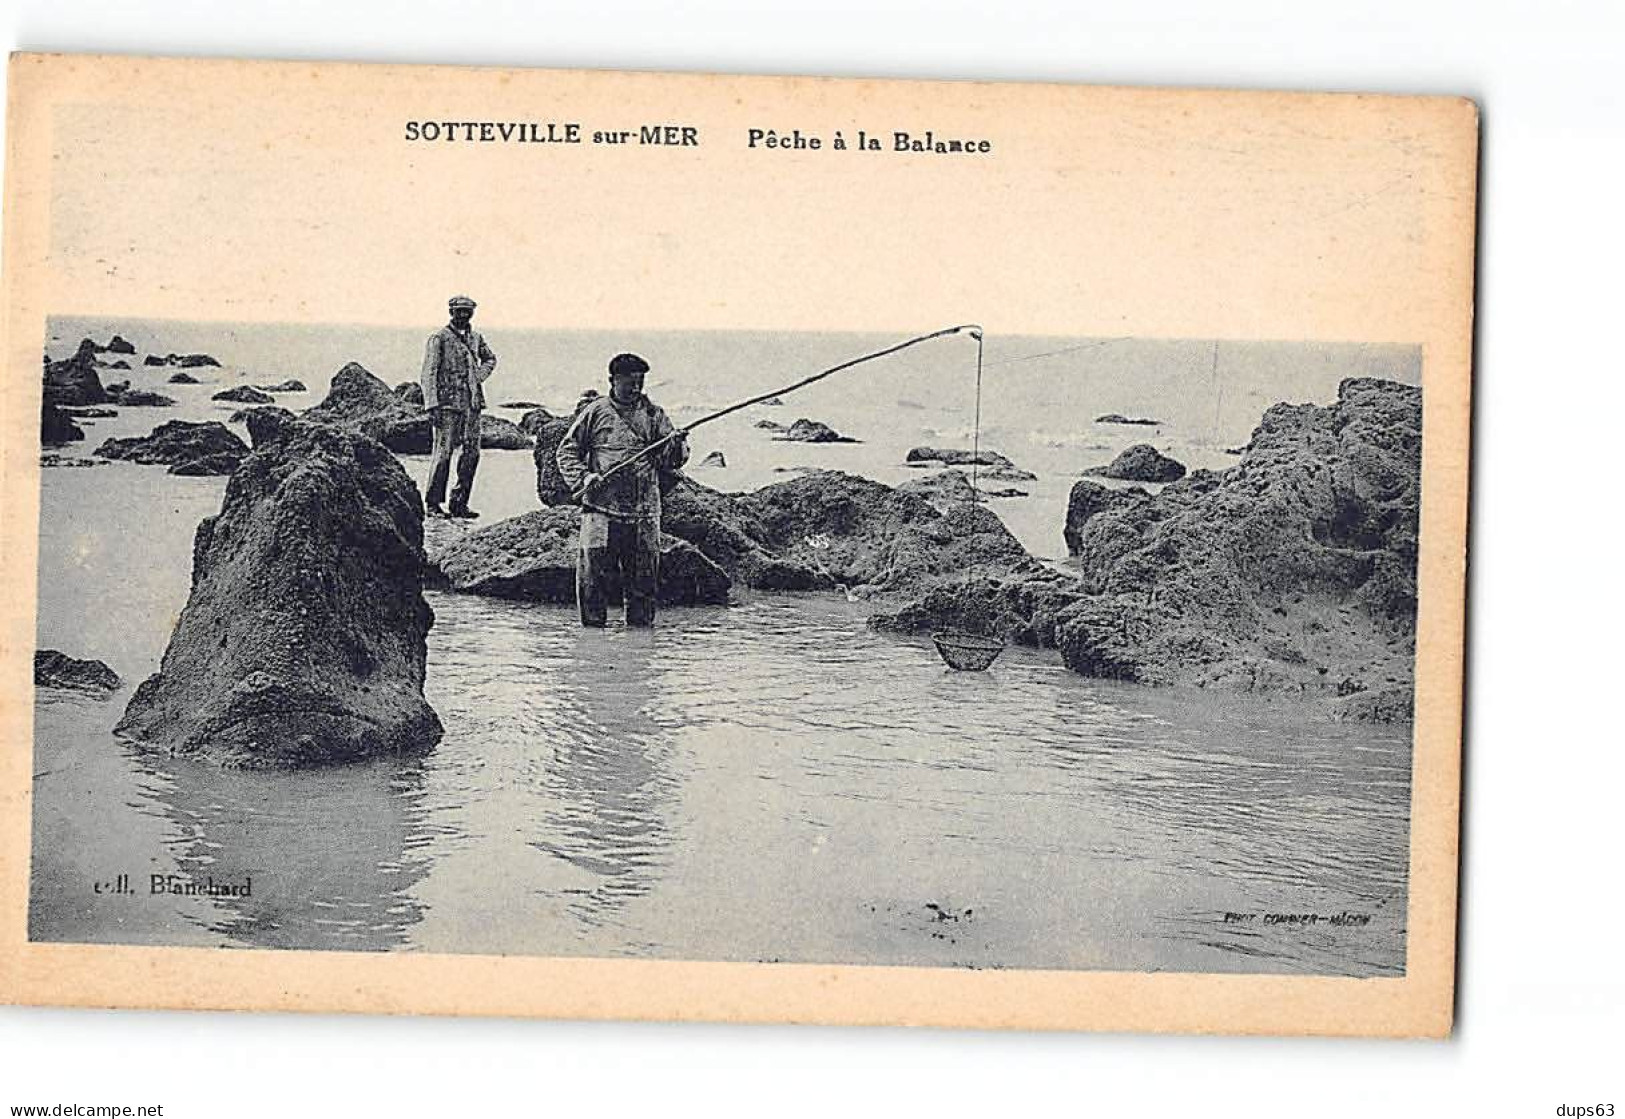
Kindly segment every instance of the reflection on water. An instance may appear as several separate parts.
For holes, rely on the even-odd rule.
[[[666,611],[656,632],[582,632],[568,609],[435,595],[428,692],[447,734],[431,755],[294,775],[233,772],[133,754],[108,735],[123,703],[45,702],[39,707],[32,935],[38,939],[467,952],[1019,967],[1392,974],[1403,972],[1410,748],[1407,732],[1332,724],[1298,705],[1115,685],[1071,676],[1050,656],[1012,648],[987,674],[949,673],[928,646],[867,632],[859,608],[818,598],[764,596],[734,607]],[[250,898],[86,900],[91,877],[116,871],[254,880]],[[1312,915],[1314,922],[1284,923],[1270,915]]]

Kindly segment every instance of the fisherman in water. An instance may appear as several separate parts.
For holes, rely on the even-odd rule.
[[[430,414],[432,426],[432,463],[425,503],[429,516],[447,516],[441,505],[445,498],[453,451],[457,452],[456,481],[450,496],[450,516],[469,520],[478,516],[468,505],[480,456],[481,415],[484,405],[483,382],[492,374],[498,360],[481,335],[470,326],[476,305],[470,297],[459,295],[449,299],[450,322],[428,338],[421,376],[424,409]]]
[[[609,585],[618,582],[623,591],[627,626],[652,626],[655,616],[661,522],[661,475],[671,476],[685,464],[689,453],[685,434],[679,434],[626,469],[604,477],[619,464],[674,433],[675,428],[663,410],[642,393],[648,364],[636,354],[622,353],[609,362],[610,393],[583,406],[557,446],[556,461],[566,483],[579,496],[582,512],[576,584],[581,623],[592,628],[606,626]]]

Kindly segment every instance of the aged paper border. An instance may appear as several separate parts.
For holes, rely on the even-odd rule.
[[[4,251],[6,377],[0,384],[0,567],[12,590],[0,613],[0,997],[13,1002],[67,1005],[802,1022],[1228,1033],[1443,1036],[1451,1029],[1455,956],[1477,112],[1467,100],[964,83],[890,82],[15,54],[10,64]],[[1110,292],[1031,269],[1032,289],[998,307],[1011,332],[1420,342],[1424,353],[1424,463],[1406,976],[1370,979],[742,964],[31,944],[26,939],[38,468],[39,349],[48,313],[163,317],[161,305],[98,305],[54,271],[50,252],[54,110],[61,105],[182,103],[238,119],[278,142],[296,143],[334,103],[401,120],[432,116],[548,119],[548,105],[567,105],[566,119],[691,119],[727,139],[758,123],[825,131],[860,117],[990,134],[1011,155],[971,199],[984,205],[1012,183],[1060,208],[1073,201],[1071,181],[1101,150],[1135,150],[1109,127],[1126,114],[1189,154],[1262,120],[1272,127],[1265,166],[1251,171],[1197,158],[1200,197],[1245,201],[1189,260],[1191,276]],[[923,320],[884,297],[897,275],[874,277],[869,319],[771,298],[751,316],[729,301],[730,281],[721,262],[692,280],[721,294],[700,312],[655,302],[636,326],[911,330]],[[1104,231],[1192,196],[1192,184],[1153,181],[1132,162],[1090,188],[1091,212],[1011,236],[1089,251]],[[939,191],[965,193],[951,177],[894,161],[866,172],[863,190],[880,201],[914,191],[929,214]],[[966,273],[936,266],[908,292],[927,325],[965,320]],[[1399,173],[1383,188],[1330,197],[1345,176],[1335,162],[1353,151],[1388,151]],[[1335,268],[1294,250],[1304,233],[1281,232],[1323,201],[1338,220]],[[730,138],[707,150],[700,179],[751,179],[761,167]],[[228,295],[245,307],[257,293],[274,313],[287,278],[270,263]],[[1214,258],[1231,254],[1249,276],[1210,300],[1194,296]],[[401,204],[401,186],[379,179],[372,202]],[[944,249],[921,218],[919,253]],[[808,200],[785,171],[789,202]],[[704,231],[717,214],[685,214]],[[821,173],[796,161],[796,176]]]

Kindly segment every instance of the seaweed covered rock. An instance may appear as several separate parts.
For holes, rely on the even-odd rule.
[[[575,602],[575,567],[579,551],[579,511],[562,507],[538,510],[463,534],[451,529],[432,542],[429,557],[435,582],[450,590],[499,598],[564,604]],[[726,604],[731,581],[725,573],[686,541],[663,534],[656,599],[663,605]],[[611,588],[611,600],[618,598],[619,588]]]
[[[291,411],[276,405],[263,405],[238,410],[231,417],[231,422],[244,422],[248,429],[252,448],[258,450],[266,443],[278,437],[284,425],[297,418]]]
[[[327,396],[318,404],[302,413],[302,418],[343,427],[368,435],[398,454],[428,454],[432,445],[432,426],[428,415],[418,406],[408,403],[359,363],[350,362],[334,375]]]
[[[1029,568],[1034,563],[996,515],[978,505],[953,503],[941,507],[919,494],[837,471],[817,471],[746,494],[726,495],[685,478],[664,501],[663,530],[688,540],[737,581],[755,589],[801,591],[845,586],[869,596],[919,593],[934,583],[974,570],[986,574]]]
[[[980,466],[1014,468],[1014,463],[1003,455],[988,449],[973,451],[958,449],[941,449],[922,446],[913,448],[907,453],[905,461],[911,465],[929,465],[940,464],[954,466],[969,466],[973,464]]]
[[[291,422],[278,438],[247,458],[228,483],[221,512],[201,522],[194,543],[191,593],[157,673],[139,686],[115,732],[145,748],[187,755],[231,767],[292,768],[343,762],[380,754],[427,751],[439,740],[442,726],[422,694],[431,613],[423,597],[423,511],[416,489],[399,464],[377,442],[327,425]]]
[[[275,403],[275,399],[269,393],[248,385],[243,385],[211,394],[211,399],[216,401],[258,405],[267,405]]]
[[[109,388],[109,394],[113,402],[123,407],[172,407],[177,402],[171,397],[149,390],[131,388],[127,385],[122,385],[115,388]]]
[[[1108,465],[1091,469],[1084,473],[1120,480],[1160,483],[1176,481],[1186,475],[1186,466],[1163,454],[1148,444],[1136,444],[1123,451]]]
[[[98,457],[130,461],[148,465],[169,465],[171,473],[197,473],[230,474],[250,450],[235,434],[217,421],[198,423],[186,421],[170,421],[160,425],[148,436],[105,440],[93,453]]]
[[[1078,558],[1076,575],[1018,570],[998,578],[940,584],[901,609],[873,619],[877,627],[915,633],[953,625],[1060,650],[1065,664],[1085,675],[1143,682],[1323,696],[1338,718],[1393,722],[1409,718],[1414,655],[1417,536],[1420,486],[1421,394],[1418,388],[1380,380],[1349,379],[1332,406],[1279,404],[1267,411],[1239,463],[1222,473],[1200,470],[1154,494],[1079,481],[1071,493],[1066,530],[1068,549]]]
[[[1394,679],[1408,684],[1413,673],[1422,396],[1418,388],[1380,380],[1345,379],[1333,406],[1279,404],[1266,412],[1239,464],[1221,473],[1200,471],[1152,496],[1114,494],[1102,504],[1098,490],[1075,495],[1070,544],[1093,602],[1062,621],[1060,644],[1069,664],[1081,671],[1156,681],[1181,681],[1256,690],[1319,691]]]
[[[43,400],[49,404],[60,405],[91,405],[109,403],[111,398],[101,382],[95,357],[94,343],[86,339],[72,358],[52,363],[47,357],[44,368]]]
[[[110,667],[98,660],[81,660],[54,650],[36,650],[34,657],[34,686],[79,692],[105,699],[122,686],[122,680]]]

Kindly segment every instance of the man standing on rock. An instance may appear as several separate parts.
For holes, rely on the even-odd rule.
[[[609,363],[610,394],[585,403],[560,441],[556,455],[557,465],[571,491],[581,495],[582,516],[576,587],[582,625],[604,627],[611,584],[618,583],[623,592],[627,626],[652,626],[655,616],[661,524],[661,476],[673,474],[683,466],[689,454],[685,435],[680,434],[627,468],[606,479],[605,475],[649,446],[673,435],[675,428],[664,412],[642,393],[649,365],[636,354],[622,353]]]
[[[443,509],[453,450],[457,452],[456,482],[450,498],[450,516],[473,519],[479,515],[467,507],[480,457],[481,415],[484,405],[483,383],[495,369],[497,359],[481,335],[470,326],[476,304],[468,296],[458,295],[449,300],[450,322],[428,338],[421,379],[425,407],[432,420],[432,465],[426,500],[427,512],[433,516],[447,516]]]

